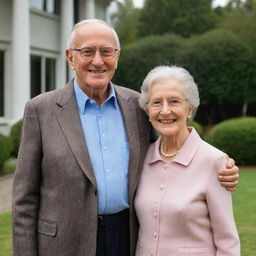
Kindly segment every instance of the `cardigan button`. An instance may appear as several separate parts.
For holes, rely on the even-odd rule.
[[[98,194],[97,188],[94,192],[94,195],[97,196]]]

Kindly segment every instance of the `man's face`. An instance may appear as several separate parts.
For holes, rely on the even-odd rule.
[[[116,49],[117,47],[117,43],[113,33],[110,29],[105,26],[101,24],[85,24],[78,28],[74,35],[72,49],[80,49],[85,47],[89,47],[95,50],[95,56],[92,58],[82,57],[79,51],[76,51],[69,49],[66,50],[66,54],[70,67],[75,70],[77,83],[84,92],[89,96],[90,96],[92,92],[102,92],[103,94],[107,92],[108,85],[112,78],[114,74],[117,67],[120,52],[118,50],[112,59],[103,59],[100,53],[100,49],[110,47]]]

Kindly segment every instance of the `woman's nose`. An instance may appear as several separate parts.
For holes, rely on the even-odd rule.
[[[163,102],[161,109],[161,113],[163,114],[167,114],[170,113],[170,108],[168,104],[168,102]]]

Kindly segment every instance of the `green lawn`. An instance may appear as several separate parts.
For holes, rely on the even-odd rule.
[[[241,247],[242,251],[241,256],[256,256],[256,183],[256,169],[251,170],[240,170],[240,178],[239,185],[236,191],[232,193],[233,195],[234,212],[237,225],[240,237],[241,243]],[[11,256],[11,213],[0,215],[0,256]]]
[[[12,250],[11,239],[11,214],[9,213],[5,213],[7,214],[1,214],[0,217],[0,256],[10,256],[12,255],[11,250]]]
[[[240,176],[239,185],[237,191],[233,192],[233,199],[234,213],[239,234],[241,242],[241,256],[256,256],[256,168],[252,171],[240,171]]]

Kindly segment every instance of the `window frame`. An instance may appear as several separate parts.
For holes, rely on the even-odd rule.
[[[47,88],[46,84],[47,80],[46,76],[47,74],[47,69],[46,64],[47,66],[47,60],[53,60],[54,62],[54,80],[53,84],[54,84],[53,88],[50,89],[53,90],[57,88],[57,73],[58,57],[56,56],[49,56],[38,54],[31,52],[30,55],[30,65],[32,64],[31,62],[33,57],[36,57],[40,59],[40,74],[41,78],[40,79],[40,83],[39,94],[40,94],[51,90],[46,90]],[[30,77],[31,81],[30,86],[30,96],[31,98],[34,97],[38,94],[32,95],[32,81],[31,76],[32,78],[32,73],[31,71]]]

